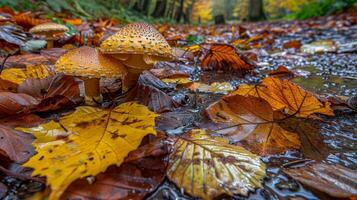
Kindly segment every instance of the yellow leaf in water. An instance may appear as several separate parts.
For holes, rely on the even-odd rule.
[[[182,84],[191,83],[192,81],[187,77],[181,77],[177,78],[165,78],[160,81],[162,81],[166,83],[170,83],[179,84],[177,85]]]
[[[11,68],[3,70],[0,76],[1,79],[9,81],[17,84],[21,84],[23,82],[27,79],[31,78],[42,79],[47,77],[51,74],[45,65],[38,65],[36,66],[30,66],[25,69],[27,70],[16,68]]]
[[[242,147],[229,144],[224,138],[209,136],[204,130],[196,129],[183,136],[176,138],[174,145],[174,149],[170,157],[170,163],[168,171],[168,176],[179,188],[183,188],[188,193],[195,197],[206,199],[213,199],[222,194],[226,194],[230,195],[237,194],[247,195],[249,191],[253,191],[255,188],[262,187],[262,181],[265,175],[265,164],[261,161],[259,156],[251,153]]]
[[[74,113],[64,117],[58,122],[49,122],[49,124],[42,125],[36,128],[31,128],[26,132],[31,132],[38,137],[41,135],[51,135],[53,130],[60,132],[64,130],[69,133],[68,138],[50,142],[50,144],[40,146],[35,143],[38,153],[29,160],[24,166],[34,168],[33,175],[46,176],[48,184],[51,188],[50,200],[54,200],[59,199],[61,195],[71,183],[77,179],[95,175],[106,170],[112,164],[120,165],[128,154],[139,146],[143,137],[149,134],[157,135],[154,127],[156,114],[152,112],[145,106],[133,102],[129,102],[120,105],[110,111],[88,106],[78,107]],[[26,131],[26,128],[21,130]]]

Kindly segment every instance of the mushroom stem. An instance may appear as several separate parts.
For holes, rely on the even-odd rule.
[[[138,79],[143,70],[127,67],[128,74],[127,75],[124,79],[123,81],[122,88],[123,92],[125,92],[127,91],[136,85]]]
[[[48,39],[47,42],[47,49],[49,49],[53,48],[54,44],[54,40],[50,39]]]
[[[85,103],[88,105],[96,105],[96,102],[100,102],[102,101],[102,97],[100,93],[100,79],[98,78],[86,78],[82,77],[80,78],[84,81],[85,99]]]

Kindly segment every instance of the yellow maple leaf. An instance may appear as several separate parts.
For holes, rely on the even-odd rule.
[[[223,138],[209,136],[204,130],[198,129],[194,129],[188,134],[179,137],[175,140],[174,149],[170,157],[170,164],[168,170],[168,176],[179,188],[183,188],[188,193],[195,197],[199,197],[203,199],[213,199],[222,194],[230,194],[228,195],[238,194],[247,195],[249,191],[262,186],[262,181],[265,175],[265,165],[260,159],[260,157],[246,150],[242,147],[231,145]]]
[[[26,132],[31,132],[38,136],[41,134],[47,134],[54,129],[60,132],[64,130],[70,134],[66,139],[59,140],[60,142],[51,141],[49,145],[36,146],[38,153],[29,160],[24,166],[34,168],[33,175],[45,176],[52,191],[49,198],[51,200],[59,199],[61,195],[72,182],[77,179],[95,175],[106,170],[112,164],[120,165],[128,153],[136,149],[140,144],[142,139],[145,135],[152,134],[156,135],[155,127],[155,117],[159,115],[152,112],[145,106],[132,102],[128,102],[109,110],[105,110],[88,106],[78,107],[74,113],[64,117],[58,122],[49,122],[50,125],[46,124],[41,127],[31,128]],[[26,131],[25,128],[20,130]],[[63,127],[60,130],[59,126]]]
[[[38,65],[36,66],[28,66],[25,70],[23,69],[15,68],[11,68],[3,70],[0,76],[1,79],[9,81],[13,83],[20,84],[26,80],[27,79],[31,78],[35,78],[40,79],[48,77],[51,73],[50,72],[45,65]]]
[[[287,114],[295,115],[298,117],[308,117],[315,113],[319,113],[324,114],[329,116],[333,116],[334,114],[328,102],[324,104],[317,99],[314,94],[305,90],[296,84],[291,82],[288,80],[281,80],[277,78],[269,77],[263,79],[262,83],[256,86],[252,85],[241,85],[237,90],[230,94],[231,95],[239,94],[245,96],[252,96],[259,97],[267,101],[271,105],[274,110],[283,110]]]

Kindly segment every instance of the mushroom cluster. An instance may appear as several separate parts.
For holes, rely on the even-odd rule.
[[[100,78],[114,78],[122,80],[122,90],[126,91],[136,84],[138,78],[142,71],[152,68],[155,63],[159,61],[168,61],[174,58],[173,53],[171,48],[165,39],[156,29],[149,25],[144,23],[132,23],[121,28],[118,32],[101,43],[99,51],[94,48],[85,46],[80,48],[74,49],[61,56],[55,65],[56,71],[77,77],[84,81],[85,95],[86,104],[93,105],[97,102],[101,102],[102,98],[100,92]],[[53,34],[55,29],[52,31],[47,30],[48,35]],[[36,28],[32,32],[39,33]]]
[[[142,71],[152,68],[155,63],[159,61],[169,61],[174,58],[172,50],[170,46],[165,39],[155,28],[148,24],[144,23],[132,23],[123,27],[115,34],[103,41],[99,48],[102,54],[107,54],[117,59],[125,65],[128,71],[128,76],[123,86],[125,91],[126,90],[135,84]]]
[[[68,28],[64,25],[59,24],[50,22],[51,23],[48,23],[40,24],[30,29],[29,32],[35,35],[37,35],[44,36],[47,42],[47,47],[48,49],[53,48],[53,42],[59,37],[63,35],[64,35],[64,33],[68,31]]]
[[[71,50],[65,54],[56,62],[55,67],[56,72],[62,72],[62,73],[80,78],[84,82],[85,98],[85,102],[89,105],[93,105],[97,102],[101,102],[102,98],[100,91],[100,78],[114,78],[123,80],[127,73],[125,67],[119,62],[118,62],[113,58],[99,53],[96,49],[91,47],[84,46],[79,48]]]

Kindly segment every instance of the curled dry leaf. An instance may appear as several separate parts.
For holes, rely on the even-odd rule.
[[[72,76],[65,76],[61,74],[57,74],[59,75],[52,76],[42,79],[29,79],[25,80],[22,84],[20,84],[18,88],[18,92],[27,94],[32,96],[39,100],[40,102],[36,109],[37,112],[42,112],[51,110],[55,110],[66,107],[70,107],[77,103],[81,101],[79,85]]]
[[[234,141],[238,142],[248,149],[255,153],[262,155],[275,154],[282,153],[289,149],[300,149],[300,143],[298,135],[282,128],[278,123],[275,118],[277,115],[266,101],[252,96],[246,97],[239,95],[229,95],[224,97],[219,101],[211,105],[206,109],[206,113],[213,122],[223,125],[223,128],[216,132],[222,134]]]
[[[145,135],[152,134],[156,135],[154,118],[158,115],[151,112],[144,106],[132,102],[128,102],[109,110],[104,110],[92,107],[78,107],[74,113],[64,117],[57,122],[51,121],[52,125],[46,124],[40,127],[29,129],[20,129],[24,131],[35,132],[38,134],[50,133],[55,130],[64,131],[71,134],[64,140],[53,141],[46,145],[37,148],[38,153],[29,160],[24,166],[34,168],[33,175],[46,176],[48,184],[51,188],[50,200],[59,199],[62,194],[71,183],[77,179],[89,176],[94,176],[104,171],[111,165],[120,165],[124,160],[128,153],[136,149],[140,144],[142,139]],[[47,130],[43,129],[43,126],[47,126]]]
[[[40,79],[48,77],[51,73],[46,66],[42,65],[38,65],[36,66],[32,66],[26,67],[26,70],[24,70],[17,68],[12,68],[3,70],[0,76],[3,80],[5,80],[9,81],[13,83],[20,84],[24,82],[27,79],[31,78]]]
[[[308,117],[314,113],[318,113],[330,116],[335,116],[331,108],[329,102],[324,103],[320,102],[318,98],[316,98],[314,94],[305,90],[296,84],[291,82],[287,80],[281,80],[277,78],[268,77],[268,78],[263,79],[262,83],[256,86],[248,85],[242,85],[232,94],[239,94],[245,96],[252,96],[259,97],[267,101],[271,105],[274,110],[281,110],[290,115],[295,115],[298,117]]]
[[[149,193],[156,189],[159,184],[163,181],[166,173],[166,163],[164,159],[168,153],[162,140],[160,139],[156,139],[154,140],[142,145],[136,150],[131,152],[127,158],[133,158],[137,160],[125,161],[120,167],[114,166],[108,168],[105,172],[98,174],[95,178],[95,182],[91,184],[84,179],[78,180],[71,184],[64,194],[63,199],[75,200],[98,199],[114,200],[119,199],[136,199],[134,200],[143,199]]]
[[[0,125],[0,155],[4,156],[14,162],[19,163],[25,162],[27,160],[33,155],[34,151],[33,146],[32,148],[31,143],[33,140],[33,136],[14,130],[11,128],[6,126]]]
[[[26,94],[15,93],[7,92],[0,92],[0,118],[4,117],[8,117],[9,115],[13,115],[21,113],[28,113],[32,109],[39,104],[39,101],[34,98],[33,97]]]
[[[348,198],[357,195],[357,186],[356,182],[357,178],[357,174],[355,170],[351,170],[347,168],[340,165],[333,165],[321,163],[314,163],[298,168],[284,169],[283,171],[290,176],[296,180],[307,186],[326,193],[331,196],[339,198]]]
[[[42,55],[36,54],[25,54],[23,55],[18,55],[12,56],[7,59],[5,63],[5,68],[25,68],[30,66],[45,65],[50,65],[55,63],[53,62],[46,57]],[[4,58],[0,58],[0,63],[2,63]]]
[[[139,78],[137,85],[132,89],[130,91],[125,97],[124,101],[137,101],[144,105],[148,106],[149,109],[155,112],[159,113],[172,110],[174,108],[179,106],[179,103],[174,100],[167,94],[153,85],[158,81],[162,82],[150,73],[148,72],[144,72]]]
[[[222,194],[226,194],[230,195],[237,194],[246,195],[251,191],[262,186],[262,181],[265,175],[265,166],[258,156],[249,152],[242,147],[231,145],[225,139],[217,137],[212,137],[206,134],[204,130],[199,129],[195,129],[188,134],[181,137],[177,137],[174,142],[173,151],[170,156],[170,165],[167,173],[170,180],[174,182],[178,187],[183,189],[192,196],[204,199],[213,199]]]
[[[206,70],[229,71],[234,71],[245,72],[253,70],[255,66],[252,61],[251,61],[244,56],[238,53],[235,47],[225,44],[211,44],[207,45],[203,45],[202,49],[203,55],[201,62],[202,69]]]

